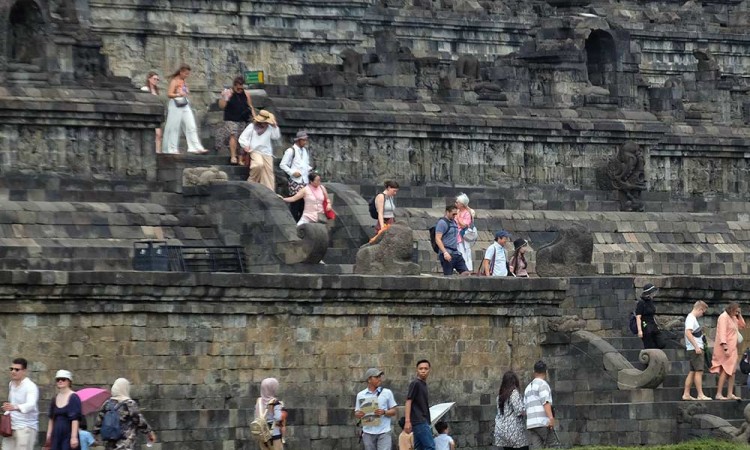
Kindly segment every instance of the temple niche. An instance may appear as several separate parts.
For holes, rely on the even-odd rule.
[[[155,177],[155,165],[153,129],[163,117],[163,106],[151,96],[134,90],[130,79],[112,76],[101,50],[102,42],[88,27],[88,6],[73,0],[0,0],[0,81],[5,89],[0,89],[0,120],[4,125],[0,131],[0,158],[2,171],[29,170],[63,172],[79,174],[115,174],[119,176]],[[116,139],[102,140],[100,136],[116,136]]]
[[[19,0],[12,6],[8,19],[7,37],[9,62],[13,63],[33,65],[39,68],[43,67],[45,42],[44,35],[45,23],[38,5],[32,0]]]
[[[616,62],[617,58],[615,44],[611,35],[605,31],[601,30],[594,30],[585,41],[586,65],[589,80],[592,85],[604,88],[609,91],[611,86],[616,82]]]

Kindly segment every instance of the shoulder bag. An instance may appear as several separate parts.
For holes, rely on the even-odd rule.
[[[7,437],[12,437],[12,431],[11,416],[9,411],[1,416],[0,421],[0,436]]]
[[[180,108],[184,107],[188,105],[188,99],[185,97],[175,97],[173,99],[176,107]]]

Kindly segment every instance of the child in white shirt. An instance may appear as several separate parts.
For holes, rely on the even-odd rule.
[[[449,426],[446,422],[440,421],[435,425],[435,429],[440,434],[434,439],[435,445],[435,450],[455,450],[455,443],[453,439],[448,434],[449,430]]]

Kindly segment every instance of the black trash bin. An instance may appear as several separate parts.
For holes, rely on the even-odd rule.
[[[139,241],[134,243],[134,254],[132,262],[133,270],[140,271],[169,271],[169,261],[166,249],[166,241],[148,240],[146,241]]]

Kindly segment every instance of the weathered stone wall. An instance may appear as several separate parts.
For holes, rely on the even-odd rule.
[[[543,343],[549,340],[547,323],[569,313],[585,318],[585,329],[604,336],[620,335],[637,289],[649,280],[662,287],[666,299],[694,291],[710,296],[709,304],[731,297],[747,303],[747,279],[665,278],[655,279],[612,278],[540,279],[451,279],[424,277],[181,274],[177,273],[81,273],[77,272],[0,272],[0,352],[9,358],[20,354],[32,361],[31,377],[41,384],[43,407],[53,394],[53,372],[61,367],[74,371],[77,386],[108,386],[117,377],[124,376],[134,382],[133,393],[160,435],[159,449],[194,449],[251,448],[247,427],[260,380],[269,376],[279,377],[290,414],[290,448],[335,449],[357,448],[351,411],[354,394],[363,387],[359,377],[368,366],[381,367],[386,373],[386,383],[401,404],[417,358],[426,357],[432,361],[431,402],[456,401],[458,406],[447,417],[460,448],[490,449],[495,407],[493,403],[502,373],[510,367],[519,372],[526,383],[530,367],[541,355]],[[669,300],[681,317],[693,300]],[[561,433],[570,432],[563,421]]]

